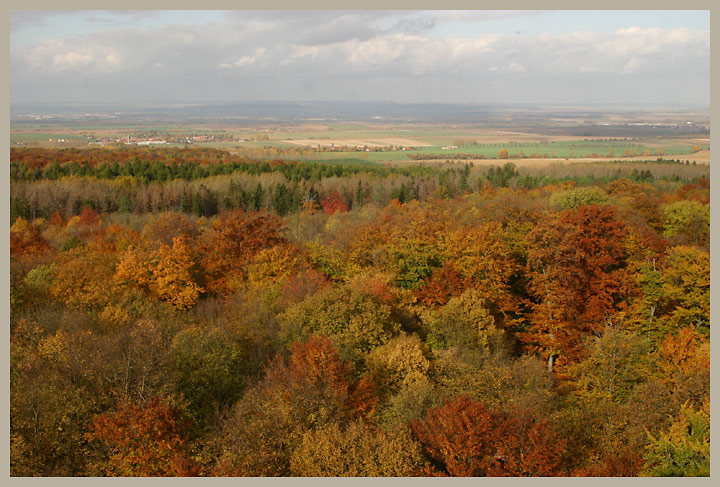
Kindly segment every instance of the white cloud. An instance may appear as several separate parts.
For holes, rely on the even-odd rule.
[[[294,59],[307,58],[315,58],[321,54],[322,50],[320,46],[309,46],[302,45],[298,46],[292,46],[292,52],[288,58]]]
[[[486,52],[492,51],[494,44],[499,40],[500,36],[493,34],[489,34],[476,38],[469,39],[465,38],[454,39],[451,45],[450,53],[453,58],[462,58],[475,55]]]
[[[693,54],[701,54],[709,53],[709,32],[701,31],[693,31],[685,28],[669,30],[654,28],[642,29],[637,27],[619,30],[614,36],[609,36],[603,40],[598,51],[611,58],[618,58],[626,62],[639,55],[644,56],[650,55],[667,56],[678,50]]]
[[[221,68],[225,68],[240,67],[248,65],[254,64],[262,57],[265,52],[265,48],[257,48],[252,55],[244,56],[236,60],[231,63],[222,63],[218,65]]]
[[[14,92],[30,92],[30,86],[40,86],[44,93],[62,93],[62,87],[85,86],[87,95],[142,83],[143,89],[166,97],[175,89],[184,93],[212,93],[219,98],[235,96],[237,86],[269,88],[268,79],[274,88],[290,97],[301,79],[313,77],[317,94],[330,92],[324,88],[345,85],[350,78],[363,81],[353,92],[374,99],[369,87],[389,83],[404,87],[412,77],[418,80],[413,93],[424,101],[437,94],[422,89],[421,79],[434,79],[451,93],[506,76],[518,87],[550,86],[557,92],[593,77],[608,77],[632,89],[634,80],[641,79],[650,93],[666,79],[682,83],[691,78],[709,81],[709,32],[689,29],[668,29],[630,27],[613,32],[576,32],[564,34],[521,35],[497,33],[463,37],[440,38],[428,32],[434,22],[478,21],[492,15],[509,16],[514,12],[478,12],[469,17],[457,12],[341,12],[303,12],[239,12],[227,15],[231,21],[189,25],[169,25],[143,30],[132,28],[105,30],[88,35],[43,40],[32,45],[11,46],[11,80]],[[55,16],[40,16],[41,21],[51,22]],[[30,21],[21,16],[20,24]],[[301,97],[309,90],[296,92]]]
[[[528,70],[524,66],[516,62],[512,62],[505,65],[501,66],[494,65],[489,67],[488,70],[489,72],[498,73],[522,73]]]
[[[646,66],[648,62],[646,58],[640,57],[633,57],[625,63],[620,72],[624,74],[628,74],[637,73],[643,70]]]
[[[371,39],[363,42],[358,42],[354,41],[346,43],[347,63],[352,66],[361,68],[382,67],[400,58],[404,53],[408,40],[400,36]]]
[[[122,54],[116,49],[110,46],[99,46],[72,44],[63,40],[53,39],[41,43],[30,52],[27,58],[27,62],[30,69],[40,72],[45,71],[74,72],[86,70],[92,70],[102,72],[110,72],[118,68],[122,63]]]
[[[83,68],[95,61],[93,56],[89,53],[76,51],[66,51],[66,52],[55,54],[52,59],[52,65],[56,68],[62,70],[62,69]]]
[[[526,68],[522,65],[516,62],[512,62],[508,64],[507,69],[510,72],[517,73],[526,71]]]

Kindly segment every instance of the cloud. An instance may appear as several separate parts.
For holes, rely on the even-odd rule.
[[[169,26],[147,32],[130,29],[114,30],[75,39],[50,39],[32,46],[26,54],[29,67],[38,71],[118,72],[135,70],[161,63],[174,65],[181,71],[182,66],[230,68],[257,64],[260,58],[265,59],[264,67],[270,72],[290,65],[297,69],[325,69],[337,64],[340,59],[345,67],[362,72],[389,69],[397,75],[408,70],[415,75],[436,71],[466,73],[494,68],[508,72],[548,73],[589,72],[594,65],[596,70],[610,72],[660,71],[675,68],[662,60],[689,58],[696,60],[709,60],[709,33],[686,29],[672,30],[628,28],[613,34],[577,33],[559,35],[521,36],[506,34],[486,34],[471,38],[436,38],[418,34],[392,33],[359,36],[351,33],[344,36],[334,34],[347,19],[340,17],[315,39],[282,33],[265,25],[236,30],[227,26],[208,28],[201,26]]]
[[[372,25],[364,15],[358,15],[346,14],[329,20],[319,24],[315,22],[313,28],[305,30],[298,40],[300,43],[308,45],[322,45],[333,44],[350,40],[367,40],[376,37],[381,31]]]
[[[374,67],[384,67],[393,62],[406,53],[407,48],[406,42],[412,42],[412,38],[402,38],[405,36],[396,36],[392,37],[379,38],[361,42],[355,42],[349,43],[344,47],[347,53],[347,64],[356,68],[362,69],[366,69]]]
[[[46,10],[14,10],[10,12],[10,22],[11,32],[22,30],[30,27],[46,25],[50,21],[55,18],[72,15],[75,12]]]
[[[88,23],[94,23],[101,26],[118,25],[129,23],[134,23],[142,19],[162,17],[163,11],[144,10],[134,11],[112,10],[15,10],[10,13],[11,31],[17,31],[29,28],[43,27],[55,23],[63,23],[71,19],[81,18]]]
[[[643,57],[632,57],[624,64],[620,71],[621,73],[626,74],[636,73],[641,71],[647,66],[648,60]]]
[[[502,66],[492,66],[488,68],[488,71],[494,73],[522,73],[528,70],[524,66],[516,62],[512,62]]]
[[[218,65],[221,68],[225,68],[240,67],[255,64],[258,59],[262,57],[265,51],[265,48],[256,48],[253,55],[244,56],[236,60],[231,63],[222,63]]]
[[[480,22],[517,15],[535,15],[527,12],[404,12],[382,11],[360,12],[267,12],[245,11],[217,14],[220,20],[210,23],[157,25],[140,29],[132,26],[104,28],[89,34],[45,39],[11,47],[11,95],[29,98],[38,95],[60,97],[82,85],[86,96],[104,97],[110,92],[145,93],[149,96],[214,96],[218,99],[259,96],[287,98],[351,93],[360,97],[375,99],[381,86],[397,88],[401,95],[421,100],[440,99],[448,94],[473,100],[478,87],[498,83],[497,92],[503,92],[503,79],[512,79],[505,90],[509,99],[519,92],[535,92],[538,85],[552,87],[552,92],[568,92],[572,83],[587,83],[592,77],[615,81],[633,91],[641,78],[648,93],[661,92],[673,81],[678,90],[692,82],[709,85],[709,32],[684,28],[668,29],[630,27],[613,32],[579,32],[560,34],[521,35],[497,33],[460,37],[440,37],[432,33],[434,26],[444,22]],[[14,28],[38,22],[57,23],[59,14],[14,16],[12,20]],[[131,12],[114,14],[116,19],[131,18]],[[429,86],[445,86],[445,95]]]
[[[429,15],[437,21],[450,21],[471,22],[486,21],[522,17],[538,15],[541,11],[523,10],[525,11],[513,10],[448,10],[441,10],[437,11],[428,11]]]
[[[52,39],[44,42],[35,47],[30,53],[27,59],[27,64],[30,69],[40,72],[47,71],[64,72],[76,72],[90,69],[100,72],[111,72],[122,64],[123,54],[111,46],[98,46],[77,44],[57,39]]]
[[[387,32],[387,28],[382,26],[383,22],[408,15],[404,11],[315,11],[302,10],[298,11],[236,11],[222,12],[227,24],[242,28],[253,27],[268,34],[272,33],[277,40],[291,41],[296,44],[313,45],[327,45],[352,40],[366,40]]]
[[[293,45],[291,53],[286,61],[305,58],[315,58],[321,53],[321,49],[319,46]]]

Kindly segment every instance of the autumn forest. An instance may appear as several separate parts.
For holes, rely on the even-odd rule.
[[[13,147],[10,152],[10,470],[15,476],[709,476],[710,350],[709,166],[669,159],[566,163],[542,168],[505,161],[412,161],[406,164],[382,164],[354,159],[320,161],[250,158],[217,148],[127,147],[110,148]]]

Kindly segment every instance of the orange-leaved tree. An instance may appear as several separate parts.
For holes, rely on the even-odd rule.
[[[566,442],[557,432],[548,419],[536,419],[531,411],[516,411],[510,414],[505,413],[499,414],[497,419],[496,452],[493,457],[495,461],[488,467],[487,474],[491,476],[508,476],[519,477],[523,476],[544,477],[565,475],[562,462],[566,449]]]
[[[262,250],[288,242],[280,233],[282,221],[276,216],[261,212],[243,212],[236,210],[232,212],[220,214],[210,225],[200,238],[199,251],[201,255],[201,264],[207,279],[206,288],[210,291],[226,296],[242,287],[247,278],[247,266],[255,255]]]
[[[409,425],[435,469],[428,473],[455,476],[555,476],[564,474],[562,459],[565,449],[565,442],[546,419],[537,419],[527,411],[503,412],[491,412],[485,405],[466,396],[461,396],[455,399],[445,401],[444,405],[430,410],[424,420],[415,420]]]
[[[553,215],[537,225],[528,237],[529,242],[526,272],[528,279],[528,290],[532,298],[529,331],[517,334],[520,339],[546,357],[550,371],[555,363],[567,364],[579,360],[583,353],[582,338],[590,333],[600,333],[606,321],[612,314],[623,308],[622,294],[624,290],[626,260],[625,241],[627,230],[612,206],[585,205]]]
[[[168,302],[179,309],[190,308],[195,305],[200,295],[204,290],[198,283],[198,273],[195,269],[196,263],[196,258],[185,236],[174,237],[171,247],[162,243],[158,244],[156,249],[150,250],[143,246],[127,249],[123,254],[115,272],[115,281],[121,284],[142,287],[158,298]]]
[[[489,459],[495,454],[494,441],[495,432],[492,415],[484,405],[464,395],[454,400],[446,401],[444,405],[430,410],[424,420],[414,420],[411,424],[411,429],[421,444],[424,451],[436,468],[450,476],[482,476],[486,474]]]
[[[30,224],[20,216],[10,228],[10,253],[13,258],[25,258],[31,256],[39,256],[47,253],[51,253],[53,250],[49,243],[43,237],[39,225],[34,222]]]
[[[87,438],[92,442],[101,445],[108,459],[102,471],[103,474],[113,476],[143,476],[147,477],[174,476],[197,476],[200,470],[190,456],[186,435],[188,425],[184,420],[180,409],[159,398],[149,399],[144,405],[122,404],[118,410],[96,416],[91,425]]]

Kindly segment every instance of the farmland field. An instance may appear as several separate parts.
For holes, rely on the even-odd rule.
[[[500,158],[501,151],[508,151],[502,158],[519,161],[620,159],[647,158],[678,158],[700,163],[709,163],[709,138],[701,133],[675,136],[657,135],[646,137],[593,137],[573,135],[547,135],[541,123],[535,130],[522,131],[480,128],[475,124],[447,124],[310,122],[282,124],[258,121],[254,126],[234,125],[229,122],[190,122],[153,125],[139,119],[136,126],[126,122],[50,121],[37,122],[15,121],[11,127],[10,141],[13,146],[82,147],[90,143],[122,143],[128,137],[153,137],[166,140],[168,147],[187,147],[189,143],[199,147],[218,148],[248,156],[252,151],[260,151],[265,156],[288,160],[326,160],[350,158],[366,161],[400,163],[417,160],[492,160]],[[199,136],[216,136],[224,139],[200,141],[182,140]]]

